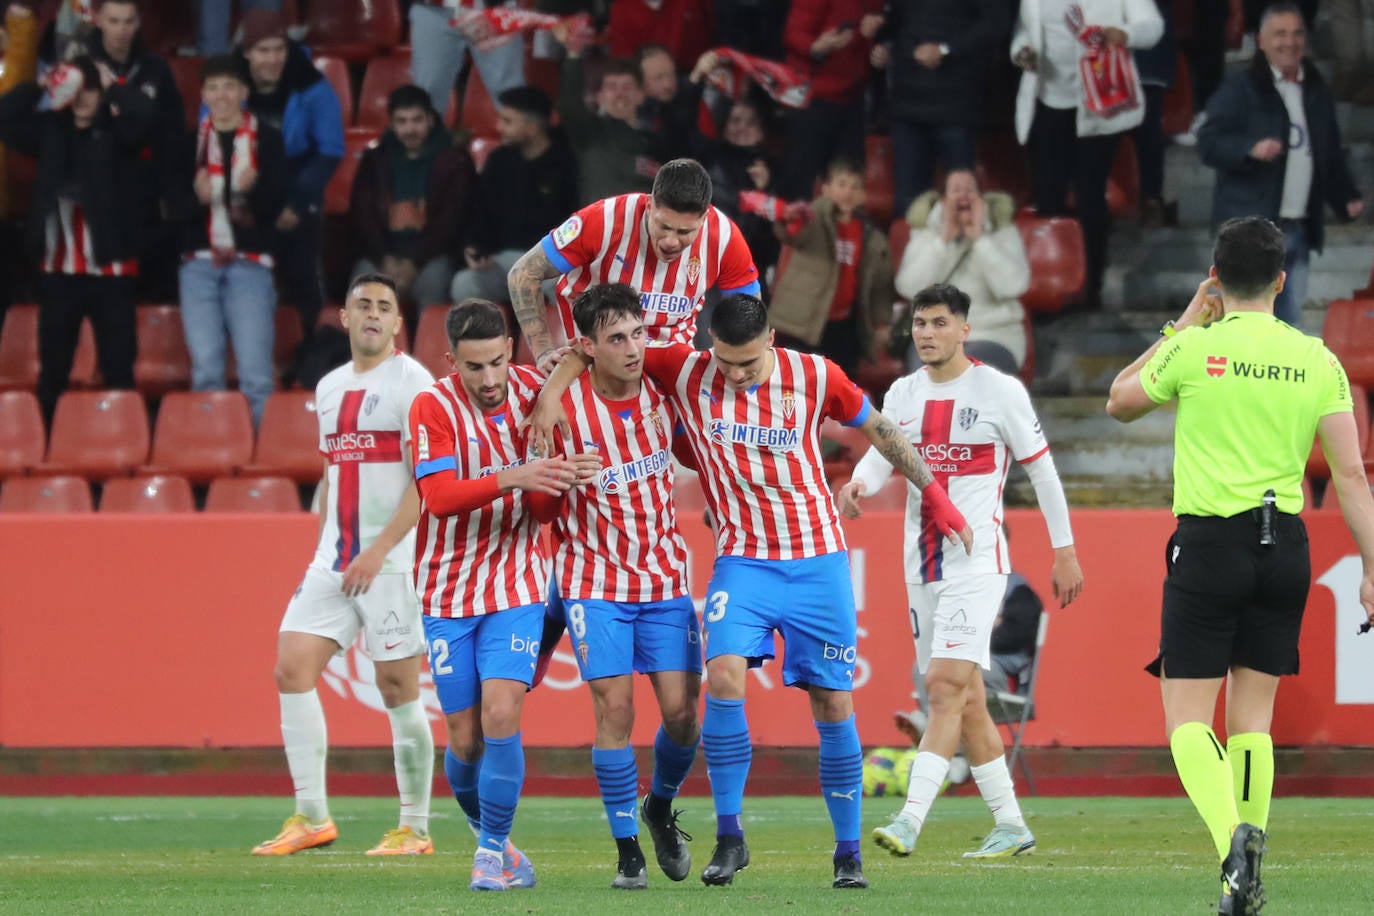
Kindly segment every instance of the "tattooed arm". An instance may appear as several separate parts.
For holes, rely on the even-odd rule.
[[[541,285],[544,280],[560,276],[560,272],[542,251],[541,244],[537,244],[517,260],[508,274],[508,290],[517,320],[541,371],[548,373],[556,362],[557,351],[545,318],[545,300]]]
[[[923,458],[907,438],[891,420],[877,412],[871,412],[860,428],[883,458],[920,490],[923,502],[930,507],[932,520],[944,536],[956,538],[964,544],[966,553],[971,553],[973,538],[970,526],[950,500],[943,487],[937,482]],[[853,496],[863,496],[862,491]]]

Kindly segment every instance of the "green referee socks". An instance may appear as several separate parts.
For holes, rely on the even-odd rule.
[[[1272,795],[1274,776],[1274,756],[1271,736],[1265,733],[1250,732],[1229,737],[1227,747],[1234,783],[1234,797],[1240,821],[1257,826],[1266,831]]]
[[[1230,849],[1232,834],[1240,819],[1233,790],[1231,766],[1224,750],[1210,727],[1203,723],[1194,721],[1178,726],[1170,736],[1170,746],[1175,765],[1187,794],[1209,829],[1218,853],[1219,860],[1224,860]]]

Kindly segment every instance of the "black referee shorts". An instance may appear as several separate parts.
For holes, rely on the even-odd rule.
[[[1299,516],[1279,514],[1277,518],[1275,546],[1259,546],[1258,522],[1249,512],[1228,518],[1181,516],[1167,547],[1168,574],[1164,585],[1160,654],[1146,670],[1157,676],[1200,679],[1224,677],[1232,666],[1241,666],[1277,676],[1298,673],[1298,642],[1311,576],[1307,531]]]

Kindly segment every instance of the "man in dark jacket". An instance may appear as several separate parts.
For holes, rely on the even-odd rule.
[[[398,297],[422,308],[448,301],[449,282],[454,274],[462,227],[467,222],[475,173],[470,155],[437,120],[427,93],[416,85],[395,88],[388,100],[390,128],[362,155],[351,193],[350,214],[362,248],[362,257],[354,267],[354,276],[381,271],[396,280]]]
[[[1344,218],[1355,219],[1363,212],[1363,201],[1353,181],[1342,149],[1333,96],[1317,68],[1305,59],[1305,26],[1299,8],[1287,2],[1270,6],[1263,15],[1258,40],[1259,50],[1248,70],[1229,73],[1207,105],[1205,122],[1197,133],[1201,160],[1217,170],[1212,217],[1217,224],[1233,217],[1262,216],[1277,222],[1286,237],[1285,282],[1275,304],[1275,316],[1300,329],[1306,293],[1310,251],[1322,251],[1324,204]]]
[[[509,301],[507,274],[516,261],[551,228],[559,224],[579,206],[577,159],[562,132],[550,135],[551,101],[541,89],[526,86],[507,90],[498,97],[498,126],[502,145],[492,151],[481,174],[477,176],[473,206],[465,237],[464,257],[467,268],[454,275],[450,292],[453,303],[468,298],[482,298],[500,302]]]
[[[42,274],[39,285],[39,400],[49,419],[68,383],[82,319],[90,318],[95,335],[98,363],[106,388],[134,387],[136,278],[146,225],[140,220],[139,155],[147,143],[154,119],[153,101],[132,86],[119,84],[111,71],[84,55],[54,68],[45,77],[44,85],[25,82],[0,98],[0,142],[38,160],[26,238],[33,256],[41,258]]]
[[[1011,34],[1011,9],[1004,0],[900,0],[890,4],[886,28],[894,37],[890,66],[892,74],[891,109],[894,174],[894,214],[903,215],[914,197],[932,187],[936,160],[948,171],[974,167],[976,130],[981,126],[986,74],[1003,53]]]
[[[307,338],[312,332],[325,299],[321,278],[322,208],[324,191],[344,153],[341,105],[328,81],[314,67],[305,49],[287,38],[284,22],[279,13],[257,7],[243,16],[241,51],[249,66],[252,84],[248,107],[264,123],[280,129],[288,161],[290,184],[287,205],[276,220],[279,240],[274,256],[284,289],[300,313]]]
[[[194,152],[185,152],[178,174],[196,198],[189,217],[182,222],[184,260],[179,271],[182,322],[192,362],[192,388],[198,392],[225,388],[226,342],[233,343],[241,392],[248,398],[256,424],[274,387],[274,315],[276,304],[271,255],[276,239],[274,225],[286,201],[289,183],[285,150],[280,132],[242,107],[249,94],[249,77],[241,59],[233,54],[207,59],[202,76],[202,99],[206,112],[196,130]]]

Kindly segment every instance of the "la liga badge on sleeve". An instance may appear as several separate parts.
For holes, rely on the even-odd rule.
[[[574,214],[552,233],[555,246],[560,250],[565,247],[580,235],[583,225],[581,218]]]

